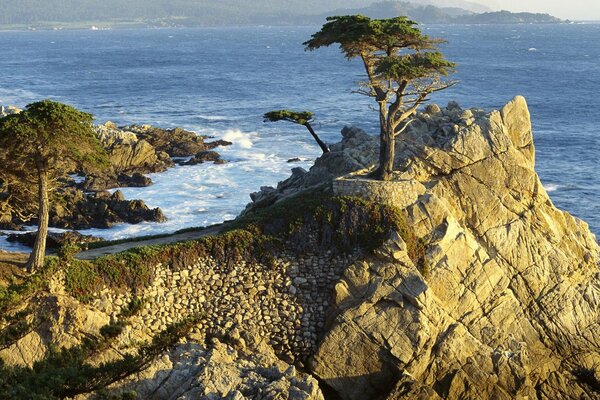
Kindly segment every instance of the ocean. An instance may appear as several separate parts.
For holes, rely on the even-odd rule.
[[[264,185],[272,186],[289,176],[291,167],[309,167],[320,152],[305,128],[287,123],[264,123],[261,116],[267,111],[284,108],[314,111],[316,131],[329,143],[339,141],[341,127],[352,123],[376,135],[377,119],[372,100],[352,92],[363,77],[359,61],[347,61],[335,47],[306,53],[302,45],[319,27],[254,27],[136,30],[99,30],[0,32],[0,104],[21,106],[46,98],[68,103],[93,114],[99,124],[109,120],[121,124],[150,124],[166,128],[178,126],[235,143],[219,151],[229,164],[176,167],[164,173],[150,175],[155,184],[146,188],[121,188],[126,197],[143,199],[150,207],[161,207],[169,220],[162,224],[120,225],[107,230],[89,230],[81,232],[110,239],[169,232],[188,227],[209,225],[234,218],[250,200],[249,194]],[[442,48],[448,59],[458,63],[457,86],[435,94],[431,101],[443,105],[454,99],[463,107],[499,108],[517,94],[526,96],[532,117],[538,172],[555,205],[588,222],[594,232],[600,233],[600,176],[598,172],[600,148],[600,113],[597,106],[600,86],[600,24],[563,24],[559,25],[421,25],[426,34],[449,40]],[[0,249],[19,250],[18,246],[10,245],[0,237]],[[301,158],[301,163],[287,163],[290,158]]]

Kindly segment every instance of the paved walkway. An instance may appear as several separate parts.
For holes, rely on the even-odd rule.
[[[217,224],[200,231],[186,232],[158,238],[143,240],[127,242],[84,251],[79,253],[76,257],[79,259],[88,260],[94,259],[103,256],[119,253],[132,248],[146,246],[166,244],[197,239],[207,236],[215,235],[222,231],[226,226],[226,224]]]

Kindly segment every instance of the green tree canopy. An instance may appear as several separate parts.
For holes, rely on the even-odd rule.
[[[447,88],[455,83],[443,80],[455,69],[455,64],[445,59],[442,53],[436,50],[443,40],[432,38],[424,34],[416,27],[416,23],[403,16],[387,19],[373,19],[360,15],[328,17],[326,24],[305,43],[306,49],[311,51],[319,48],[337,44],[347,59],[361,58],[368,79],[360,84],[359,93],[375,98],[378,105],[380,125],[380,163],[377,176],[384,180],[390,179],[393,171],[395,137],[408,126],[411,117],[431,93]]]
[[[29,104],[21,113],[9,115],[0,120],[0,159],[3,163],[0,167],[5,176],[31,176],[37,185],[38,205],[38,233],[28,265],[30,271],[43,265],[48,223],[49,202],[47,193],[52,190],[56,180],[71,172],[100,169],[108,166],[109,162],[105,151],[100,144],[92,127],[93,117],[70,106],[49,100]]]
[[[304,125],[311,122],[314,114],[308,111],[298,112],[287,110],[278,110],[265,113],[264,116],[265,121],[276,122],[281,120],[299,124]]]
[[[268,112],[264,114],[264,121],[269,122],[286,121],[302,125],[306,127],[311,135],[320,147],[323,153],[329,153],[330,151],[329,147],[321,140],[312,127],[311,123],[313,118],[314,113],[307,111],[302,111],[300,112],[282,109],[284,110],[277,110]]]

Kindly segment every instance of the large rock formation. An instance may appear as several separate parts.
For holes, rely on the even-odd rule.
[[[113,388],[114,393],[135,391],[139,398],[150,400],[172,399],[185,400],[211,400],[222,399],[233,400],[258,399],[323,400],[323,395],[315,378],[278,359],[270,346],[264,344],[251,349],[222,343],[215,337],[205,346],[195,343],[181,344],[172,351],[157,360],[140,374],[120,383]]]
[[[327,330],[312,360],[312,371],[345,399],[389,398],[512,399],[598,398],[599,394],[577,380],[583,374],[600,377],[600,317],[599,250],[595,238],[585,223],[554,207],[534,170],[534,149],[527,105],[523,97],[517,97],[500,111],[461,110],[455,103],[443,110],[432,106],[412,124],[412,128],[397,144],[397,182],[410,181],[416,185],[417,200],[395,205],[404,209],[417,234],[427,242],[427,253],[422,265],[414,265],[406,255],[406,245],[397,238],[378,253],[379,257],[368,258],[351,266],[336,287]]]
[[[134,276],[147,277],[147,285],[129,289],[77,286],[87,300],[87,307],[60,296],[62,304],[81,309],[75,329],[58,320],[52,321],[54,344],[70,343],[83,333],[97,332],[99,321],[114,320],[134,295],[145,299],[139,315],[132,317],[121,343],[131,345],[147,339],[186,314],[203,311],[193,336],[137,376],[116,383],[110,388],[122,392],[134,389],[142,398],[271,399],[320,399],[322,395],[313,378],[317,378],[335,399],[598,399],[600,375],[600,249],[585,223],[554,207],[535,172],[534,147],[526,100],[518,96],[500,111],[463,110],[453,102],[444,109],[430,105],[397,142],[396,175],[392,182],[379,182],[366,178],[378,159],[378,139],[355,128],[344,128],[342,141],[317,160],[309,172],[295,168],[291,179],[253,195],[255,200],[248,212],[309,191],[333,189],[334,194],[360,196],[393,205],[405,216],[408,232],[390,232],[386,241],[372,252],[354,248],[345,255],[318,246],[339,234],[332,229],[316,233],[293,222],[277,239],[281,252],[273,255],[270,263],[226,257],[228,245],[239,255],[248,244],[241,235],[225,245],[218,238],[208,242],[216,253],[194,252],[194,243],[166,250],[157,265],[133,266]],[[12,364],[29,363],[46,348],[48,334],[34,332],[0,354]],[[138,256],[99,265],[118,267],[109,274],[112,281]],[[294,244],[305,246],[303,254],[281,249]],[[325,221],[334,217],[325,209],[320,210]],[[415,258],[415,245],[423,249]],[[79,315],[72,311],[55,315]],[[274,218],[273,229],[282,222]],[[295,362],[302,372],[290,368]],[[357,234],[355,225],[348,231]]]
[[[118,190],[112,193],[106,191],[96,192],[92,194],[85,194],[76,188],[67,188],[61,192],[61,198],[51,203],[50,216],[50,225],[54,227],[69,229],[110,228],[116,224],[123,223],[135,224],[147,221],[152,222],[165,222],[166,218],[160,208],[151,209],[141,200],[126,200],[122,192]]]

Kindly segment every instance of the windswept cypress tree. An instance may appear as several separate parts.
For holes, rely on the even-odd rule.
[[[54,188],[57,180],[69,173],[79,171],[84,168],[91,170],[98,168],[108,167],[109,163],[105,150],[101,146],[92,127],[93,115],[76,110],[71,106],[48,100],[29,104],[23,112],[0,118],[0,168],[10,174],[18,176],[32,176],[37,185],[38,211],[38,231],[31,256],[27,264],[28,271],[32,272],[43,265],[49,221],[49,194]]]
[[[432,92],[445,89],[454,83],[442,79],[454,70],[455,64],[447,60],[436,48],[443,40],[431,38],[424,34],[416,27],[416,23],[403,16],[389,19],[373,19],[360,15],[327,17],[328,22],[305,43],[306,50],[313,50],[337,43],[347,59],[361,58],[368,79],[361,84],[360,93],[374,98],[378,104],[380,128],[380,164],[377,173],[378,180],[390,180],[393,171],[395,138],[407,127],[418,106],[424,102]]]
[[[286,121],[305,126],[311,135],[320,147],[323,153],[331,152],[328,146],[321,140],[312,127],[311,123],[313,118],[313,113],[307,111],[299,112],[287,110],[278,110],[274,111],[271,111],[264,114],[264,119],[266,123],[268,121],[272,122],[281,121]]]

